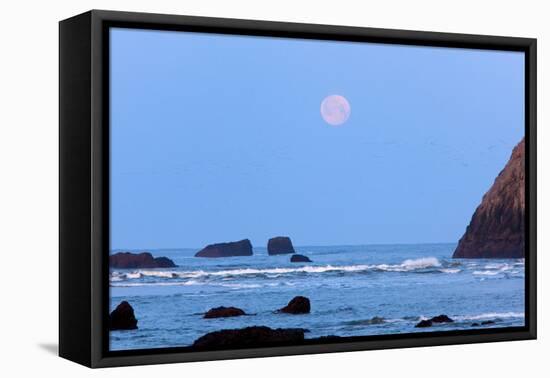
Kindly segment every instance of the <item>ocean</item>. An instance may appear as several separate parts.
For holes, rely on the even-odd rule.
[[[138,330],[110,331],[110,351],[189,346],[200,336],[213,331],[259,325],[275,328],[307,328],[306,338],[334,335],[339,336],[358,336],[452,330],[472,329],[472,324],[490,320],[495,323],[479,327],[507,327],[524,325],[525,297],[525,271],[523,259],[451,259],[456,244],[437,244],[295,247],[296,252],[308,256],[313,263],[290,263],[290,255],[268,256],[266,248],[254,248],[254,256],[222,258],[195,258],[196,249],[171,249],[149,250],[155,257],[166,256],[177,264],[179,268],[161,269],[110,269],[110,311],[125,299],[134,308],[138,324]],[[298,295],[309,297],[311,304],[311,314],[295,315],[274,312]],[[211,319],[202,319],[204,312],[218,306],[234,306],[242,309],[251,316]],[[417,321],[445,313],[456,322],[435,325],[429,328],[414,328]]]

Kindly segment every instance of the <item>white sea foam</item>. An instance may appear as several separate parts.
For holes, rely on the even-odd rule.
[[[474,275],[489,276],[493,276],[497,275],[501,273],[500,271],[487,270],[485,271],[474,271],[473,273]]]
[[[400,265],[407,269],[421,269],[431,267],[437,267],[441,266],[441,264],[436,257],[428,257],[426,258],[422,258],[411,260],[406,260]]]
[[[370,271],[408,272],[440,267],[441,263],[433,257],[406,260],[399,264],[388,264],[368,265],[364,264],[341,266],[326,265],[322,266],[306,266],[294,268],[281,268],[283,267],[262,269],[252,268],[248,268],[213,271],[196,270],[192,271],[141,270],[127,273],[115,272],[111,273],[111,282],[117,282],[123,279],[128,280],[138,279],[146,277],[151,277],[165,279],[194,279],[212,277],[219,277],[226,279],[235,276],[245,276],[264,275],[269,278],[276,278],[286,274],[317,274],[329,272],[361,272]],[[439,270],[444,273],[455,273],[455,269]]]
[[[479,320],[501,318],[499,319],[520,318],[524,318],[525,314],[522,312],[512,312],[498,313],[495,312],[491,313],[485,313],[473,315],[457,316],[453,317],[453,319],[460,321]]]
[[[455,274],[460,272],[462,270],[460,269],[440,269],[440,270],[442,273]]]
[[[132,287],[155,286],[186,286],[203,285],[204,283],[199,281],[189,280],[191,281],[177,282],[148,282],[126,283],[114,283],[111,281],[110,287]]]

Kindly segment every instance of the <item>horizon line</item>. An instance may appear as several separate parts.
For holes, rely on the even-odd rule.
[[[379,246],[402,245],[421,245],[450,244],[456,244],[459,242],[417,242],[395,243],[373,243],[351,244],[342,244],[320,245],[306,244],[308,245],[292,245],[296,248],[317,247],[343,247],[366,246]],[[206,247],[206,245],[203,247],[168,247],[146,248],[110,248],[109,252],[114,251],[143,251],[145,252],[149,250],[168,250],[189,249],[193,249],[200,250]],[[252,245],[252,248],[263,248],[267,249],[267,245],[258,246]],[[207,245],[224,243],[228,242],[220,242],[218,243],[212,243]]]

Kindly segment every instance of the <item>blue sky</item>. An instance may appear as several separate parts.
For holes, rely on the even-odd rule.
[[[295,245],[326,245],[390,243],[456,242],[462,235],[477,205],[509,158],[512,148],[524,134],[524,53],[408,46],[123,29],[111,29],[111,248],[143,249],[178,247],[201,247],[210,243],[250,238],[254,246],[264,246],[272,235],[290,235]],[[329,94],[343,95],[351,104],[351,117],[339,128],[324,123],[319,112],[321,101]]]

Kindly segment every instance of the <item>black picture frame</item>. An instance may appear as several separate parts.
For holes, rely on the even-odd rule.
[[[59,303],[59,356],[90,367],[102,367],[290,355],[488,342],[535,339],[537,326],[536,265],[536,39],[396,30],[184,16],[93,10],[60,22],[59,83],[60,166]],[[187,352],[182,348],[157,349],[113,352],[108,350],[108,307],[109,199],[109,49],[108,28],[114,26],[147,29],[171,30],[345,41],[517,51],[525,52],[526,219],[525,296],[526,308],[525,327],[483,329],[357,337],[321,344],[292,345],[251,349]]]

